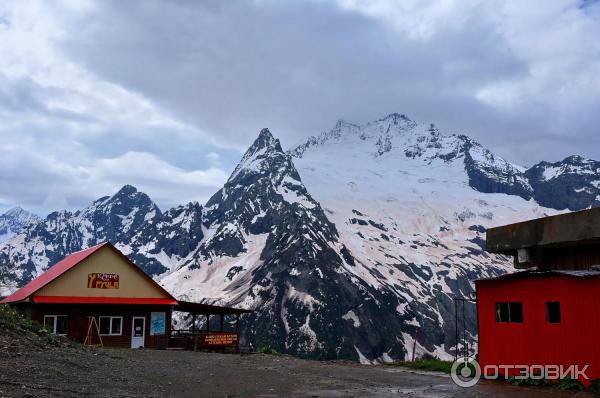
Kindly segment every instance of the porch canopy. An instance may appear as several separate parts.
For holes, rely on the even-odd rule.
[[[244,309],[204,304],[178,300],[177,305],[175,311],[187,312],[192,314],[211,315],[213,314],[218,315],[237,315],[255,312],[252,310]]]
[[[183,301],[178,301],[175,311],[189,313],[192,317],[191,328],[182,330],[172,330],[171,339],[171,346],[178,346],[182,348],[193,349],[194,351],[199,348],[224,350],[231,349],[235,351],[239,351],[239,337],[240,330],[239,325],[240,315],[253,313],[253,310],[213,305]],[[235,316],[235,331],[224,331],[225,316]],[[218,330],[211,330],[210,325],[210,320],[213,315],[219,316],[219,326]],[[196,323],[198,317],[204,317],[206,323],[202,331]]]

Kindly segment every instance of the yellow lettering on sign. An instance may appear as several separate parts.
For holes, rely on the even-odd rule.
[[[97,278],[97,274],[89,274],[88,277],[88,288],[93,288],[94,286],[94,282],[95,282]]]
[[[101,289],[119,289],[119,275],[115,274],[93,273],[88,275],[88,288]]]

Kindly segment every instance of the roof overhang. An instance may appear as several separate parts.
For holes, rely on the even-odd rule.
[[[556,215],[508,225],[487,229],[486,234],[486,251],[493,253],[515,255],[519,249],[540,248],[567,247],[574,246],[600,245],[600,208],[586,210]]]
[[[177,311],[186,312],[194,314],[200,314],[204,315],[209,314],[218,314],[227,315],[240,314],[253,313],[253,310],[236,308],[232,307],[228,307],[198,303],[191,302],[185,301],[178,301],[178,304],[175,310]]]
[[[582,278],[600,278],[600,271],[592,270],[552,270],[548,271],[532,270],[525,271],[509,273],[494,277],[488,278],[483,278],[475,280],[475,284],[483,283],[519,279],[523,279],[555,277]]]
[[[33,303],[38,304],[52,303],[61,304],[118,304],[141,305],[177,305],[177,300],[166,298],[151,298],[119,297],[86,297],[64,296],[33,296]]]

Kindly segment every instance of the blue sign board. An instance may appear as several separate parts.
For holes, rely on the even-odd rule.
[[[150,331],[150,336],[160,335],[164,335],[166,331],[165,325],[166,321],[166,312],[151,312]]]

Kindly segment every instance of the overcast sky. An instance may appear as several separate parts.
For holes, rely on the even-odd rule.
[[[361,124],[398,111],[420,122],[434,122],[443,132],[468,134],[513,163],[529,165],[541,160],[555,161],[575,153],[600,160],[600,3],[593,1],[559,0],[453,0],[209,1],[14,1],[0,2],[0,210],[17,204],[43,215],[51,210],[80,208],[129,182],[148,194],[164,209],[192,200],[203,202],[222,185],[243,152],[263,127],[269,127],[286,148],[332,127],[338,118]]]

